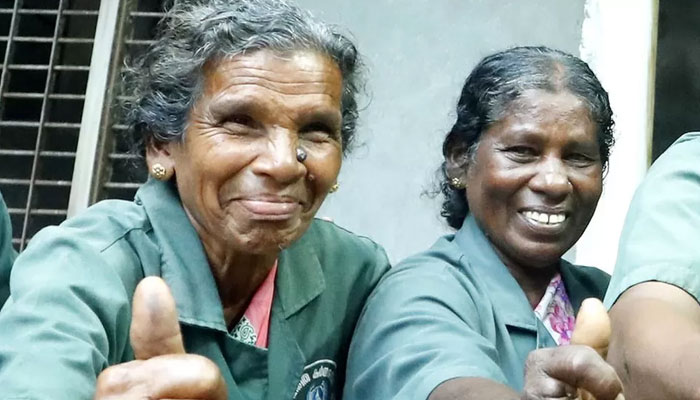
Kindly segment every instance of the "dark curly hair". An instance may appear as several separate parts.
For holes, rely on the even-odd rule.
[[[341,101],[342,123],[341,133],[344,153],[349,152],[354,136],[358,115],[357,95],[363,84],[363,68],[354,43],[330,25],[320,22],[309,13],[286,0],[191,0],[176,2],[159,24],[157,39],[145,53],[127,66],[123,80],[126,101],[123,106],[132,141],[143,151],[143,145],[149,141],[162,142],[180,140],[184,134],[189,110],[200,95],[203,78],[203,67],[207,62],[261,49],[268,49],[282,53],[299,50],[313,50],[329,56],[338,66],[343,78],[343,89]]]
[[[568,91],[582,99],[589,109],[597,128],[597,136],[603,170],[607,169],[611,147],[614,143],[613,130],[613,115],[608,95],[595,75],[586,63],[573,55],[546,47],[515,47],[486,57],[478,63],[466,80],[457,105],[457,119],[443,142],[443,162],[441,168],[440,190],[444,196],[441,213],[451,227],[458,229],[470,210],[464,191],[451,185],[446,160],[456,161],[461,169],[472,159],[482,134],[491,124],[501,119],[509,104],[527,90],[538,89],[554,92]]]

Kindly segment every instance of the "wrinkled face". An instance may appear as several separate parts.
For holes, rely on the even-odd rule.
[[[207,64],[202,95],[192,108],[183,142],[167,143],[156,155],[149,154],[149,163],[159,157],[165,158],[173,166],[178,189],[183,205],[201,237],[219,241],[235,250],[253,254],[275,251],[290,244],[304,233],[337,177],[341,164],[341,110],[342,76],[337,66],[329,57],[313,52],[294,52],[283,56],[266,50],[262,50]],[[297,160],[296,151],[300,146],[308,155],[304,162]]]
[[[482,135],[473,161],[467,169],[465,181],[468,185],[467,198],[470,210],[506,264],[532,268],[552,266],[579,239],[591,219],[602,191],[602,166],[596,134],[596,127],[585,104],[576,96],[568,92],[553,93],[540,90],[528,90],[510,104],[503,118],[489,127]]]

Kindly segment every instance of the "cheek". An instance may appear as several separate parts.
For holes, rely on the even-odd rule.
[[[311,157],[307,160],[306,165],[309,175],[312,176],[312,185],[315,193],[326,193],[334,183],[336,183],[342,162],[342,158],[340,150],[333,149],[332,151],[328,151],[321,155]]]
[[[595,207],[602,194],[603,187],[602,182],[602,174],[599,172],[580,177],[575,184],[582,200],[588,205]]]

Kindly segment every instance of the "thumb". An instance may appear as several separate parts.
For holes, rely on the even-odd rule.
[[[576,319],[576,325],[571,340],[571,344],[576,345],[585,345],[591,347],[604,359],[606,358],[611,332],[611,326],[607,311],[602,303],[596,298],[588,298],[583,301]],[[596,400],[593,396],[585,390],[579,389],[579,400]]]
[[[577,316],[575,328],[571,340],[571,344],[586,345],[595,349],[604,359],[606,356],[611,334],[611,324],[608,316],[607,311],[601,301],[595,298],[589,298],[584,300]]]
[[[130,331],[130,339],[136,360],[146,360],[156,356],[171,354],[184,354],[185,352],[179,324],[177,311],[174,299],[167,284],[159,277],[145,277],[138,285],[134,293],[132,308],[132,319]]]

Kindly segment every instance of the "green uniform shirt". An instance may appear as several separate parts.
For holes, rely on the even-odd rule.
[[[625,290],[637,284],[648,281],[660,281],[680,287],[700,301],[700,132],[691,132],[681,137],[663,154],[658,158],[637,190],[631,203],[620,239],[617,262],[605,301],[606,306],[610,307]]]
[[[9,289],[8,284],[11,267],[17,255],[12,245],[12,234],[11,223],[7,208],[0,192],[0,309],[9,295]]]
[[[307,392],[319,399],[336,399],[343,385],[347,350],[356,321],[366,297],[389,264],[384,251],[372,241],[354,235],[329,222],[315,220],[302,238],[280,254],[270,321],[269,350],[256,348],[233,339],[227,330],[216,286],[201,244],[180,203],[174,187],[151,179],[138,191],[135,202],[104,201],[57,227],[48,228],[36,235],[27,249],[15,262],[10,279],[11,295],[0,315],[0,399],[88,400],[92,398],[97,375],[108,366],[134,359],[129,340],[131,299],[136,285],[145,275],[162,276],[169,285],[176,300],[186,351],[209,357],[219,366],[229,388],[229,400],[250,399],[307,399]]]
[[[458,377],[482,377],[506,384],[518,391],[522,389],[525,360],[529,352],[537,348],[557,346],[550,334],[537,318],[524,293],[497,255],[473,218],[469,216],[457,234],[442,237],[427,251],[408,258],[392,269],[380,282],[370,297],[361,316],[350,350],[344,400],[385,399],[425,399],[441,382]],[[576,312],[585,297],[603,297],[609,278],[603,271],[592,268],[574,266],[561,260],[561,276]]]

